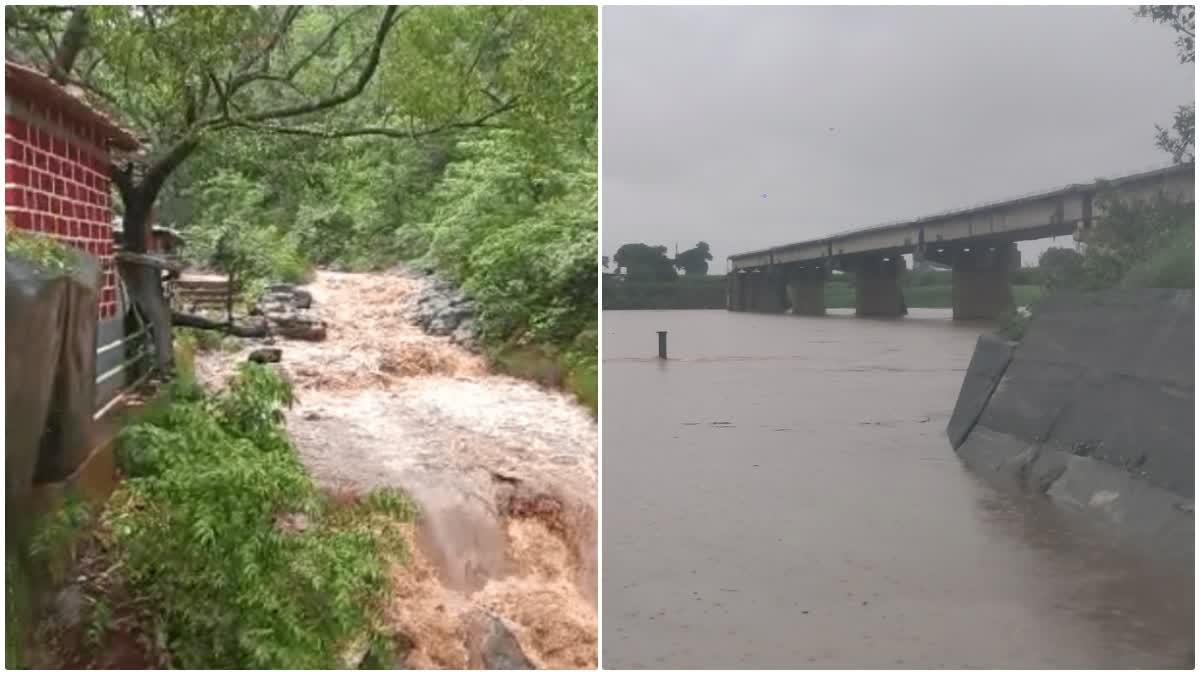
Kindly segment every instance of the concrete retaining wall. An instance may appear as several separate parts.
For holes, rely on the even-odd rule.
[[[1138,289],[1089,294],[1062,294],[1043,300],[1020,343],[1007,343],[990,336],[981,337],[946,432],[964,463],[982,474],[1047,494],[1072,507],[1090,511],[1140,533],[1185,538],[1189,553],[1193,547],[1195,435],[1194,404],[1194,291]]]

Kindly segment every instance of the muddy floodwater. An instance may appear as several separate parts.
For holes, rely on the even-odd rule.
[[[943,433],[977,337],[988,326],[953,324],[947,310],[915,310],[901,320],[858,319],[840,311],[823,318],[726,313],[722,311],[605,311],[603,317],[603,663],[606,668],[762,668],[805,667],[922,668],[1191,667],[1194,660],[1194,573],[1191,562],[1181,563],[1121,544],[1108,532],[1039,497],[1003,493],[978,480],[960,465]],[[656,360],[657,330],[669,330],[669,361]]]
[[[414,499],[422,512],[408,539],[410,558],[392,565],[392,600],[385,611],[388,627],[406,643],[405,668],[495,668],[515,662],[548,669],[595,668],[597,660],[596,553],[597,432],[594,418],[568,395],[510,377],[490,373],[484,360],[443,338],[427,335],[405,316],[409,301],[421,294],[421,278],[391,273],[358,274],[321,271],[308,287],[316,310],[328,326],[328,337],[318,343],[280,338],[281,370],[295,385],[297,402],[286,414],[286,429],[314,482],[331,495],[362,495],[379,488],[400,488]],[[258,343],[248,342],[235,349],[209,350],[196,359],[201,380],[217,388]],[[515,641],[515,650],[502,638],[499,627]]]

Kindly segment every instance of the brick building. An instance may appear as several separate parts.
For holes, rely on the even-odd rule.
[[[97,386],[98,405],[112,398],[124,386],[123,366],[128,360],[121,346],[130,331],[126,316],[128,309],[121,295],[114,249],[110,154],[113,150],[135,151],[139,144],[130,133],[41,72],[13,62],[6,62],[5,177],[5,219],[16,228],[49,236],[97,258],[102,275],[97,305]]]

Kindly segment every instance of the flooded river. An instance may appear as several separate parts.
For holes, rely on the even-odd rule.
[[[962,468],[943,434],[976,338],[987,326],[951,323],[948,310],[914,310],[902,320],[857,319],[843,312],[820,318],[697,311],[603,312],[603,662],[606,668],[767,668],[800,667],[930,668],[1190,667],[1194,659],[1194,569],[1122,547],[1110,535],[1043,499],[998,492]],[[656,330],[669,330],[670,361],[656,360]]]

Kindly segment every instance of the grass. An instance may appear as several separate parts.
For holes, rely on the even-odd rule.
[[[488,357],[494,370],[515,377],[534,381],[545,386],[563,389],[570,392],[596,416],[598,410],[598,380],[597,361],[594,349],[590,353],[582,350],[562,351],[544,346],[524,345],[506,345],[489,351]]]
[[[924,286],[907,286],[902,289],[907,306],[911,308],[952,308],[952,285],[926,285]],[[855,304],[855,289],[844,282],[827,282],[825,286],[825,299],[827,308],[853,308]],[[1039,285],[1014,285],[1012,289],[1016,306],[1028,306],[1041,297],[1043,290]]]

